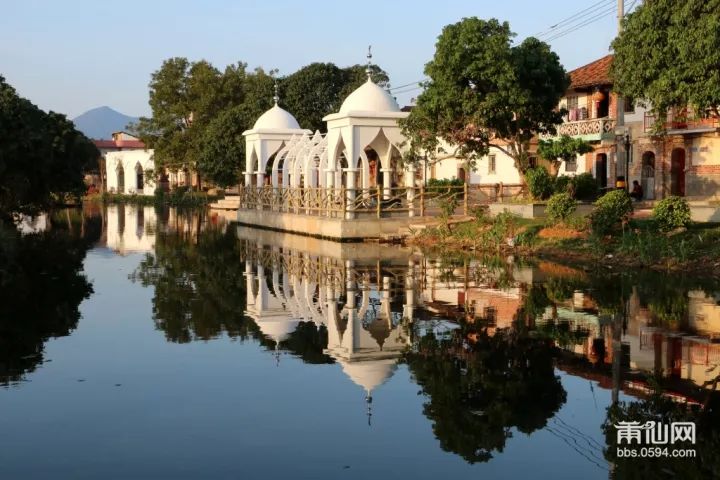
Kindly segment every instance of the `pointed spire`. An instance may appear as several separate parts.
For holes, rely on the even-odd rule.
[[[275,105],[278,105],[279,99],[279,91],[277,79],[275,79],[274,86],[274,93],[273,100]]]
[[[368,48],[368,52],[366,56],[367,60],[366,72],[368,80],[369,81],[371,81],[372,71],[372,67],[371,69],[372,63],[372,58],[371,45],[369,45]]]
[[[372,408],[372,396],[370,391],[367,391],[366,397],[365,399],[367,407],[367,416],[368,426],[371,426]]]

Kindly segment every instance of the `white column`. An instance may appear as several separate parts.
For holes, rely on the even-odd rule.
[[[244,172],[245,180],[245,184],[244,182],[245,187],[250,187],[252,184],[252,172],[248,171],[246,171]]]
[[[328,206],[330,207],[326,213],[326,216],[331,217],[333,212],[329,209],[332,208],[334,203],[334,187],[335,173],[335,169],[329,168],[325,170],[326,178],[326,182],[325,189],[324,193],[329,202]]]
[[[392,188],[391,179],[391,174],[393,170],[390,168],[381,168],[380,171],[382,172],[383,182],[383,198],[387,200],[391,197],[391,186]]]
[[[355,168],[345,168],[344,170],[347,176],[346,183],[346,220],[355,219],[354,207],[354,203],[356,196],[356,177],[359,169]]]
[[[415,186],[415,169],[414,165],[410,165],[408,169],[405,174],[405,185],[407,189],[406,193],[407,197],[408,211],[408,216],[413,218],[414,214]]]

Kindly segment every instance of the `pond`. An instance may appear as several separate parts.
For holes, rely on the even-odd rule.
[[[422,255],[419,251],[373,243],[338,243],[239,226],[203,211],[88,205],[82,210],[61,211],[24,227],[25,234],[0,229],[0,469],[3,478],[209,479],[214,478],[522,478],[646,478],[652,477],[711,478],[720,469],[720,426],[715,389],[720,370],[720,287],[711,280],[648,272],[586,271],[535,259]],[[697,426],[694,458],[629,459],[617,456],[617,421],[688,420]]]

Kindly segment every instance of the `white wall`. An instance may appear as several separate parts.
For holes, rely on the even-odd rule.
[[[146,174],[144,176],[144,187],[138,192],[137,183],[137,167],[139,165],[143,172],[154,169],[153,150],[132,150],[128,151],[108,152],[105,157],[107,181],[107,191],[115,193],[150,195],[154,195],[155,187],[154,179]],[[122,192],[119,188],[118,165],[122,165],[124,173],[124,188]]]
[[[476,160],[476,167],[474,171],[470,171],[469,184],[494,185],[498,183],[509,184],[516,184],[520,183],[520,174],[514,165],[514,160],[503,152],[495,148],[491,148],[491,153]],[[436,163],[434,167],[434,178],[439,179],[447,179],[458,178],[458,171],[464,166],[464,160],[456,158],[449,158]],[[494,172],[490,170],[490,156],[495,155],[495,168]],[[433,167],[428,167],[428,178],[432,178]],[[447,147],[445,151],[451,151]]]
[[[153,252],[155,243],[155,234],[157,226],[157,218],[154,207],[150,206],[120,205],[108,205],[106,213],[106,223],[107,247],[123,255],[130,253],[147,252]]]

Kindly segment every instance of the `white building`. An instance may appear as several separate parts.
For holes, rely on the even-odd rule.
[[[155,183],[153,177],[147,173],[154,169],[153,150],[128,150],[126,151],[113,151],[105,154],[106,170],[106,187],[108,192],[112,193],[146,195],[153,195],[155,190]]]

